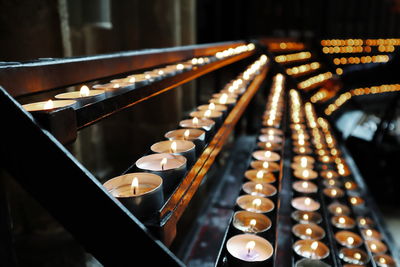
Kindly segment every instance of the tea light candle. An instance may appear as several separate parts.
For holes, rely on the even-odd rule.
[[[333,215],[336,216],[342,215],[346,215],[350,214],[350,210],[348,206],[341,204],[337,202],[331,203],[328,207],[329,212]]]
[[[359,206],[363,205],[365,201],[364,200],[364,199],[358,196],[350,196],[349,198],[349,202],[354,206]]]
[[[266,231],[270,228],[272,224],[270,219],[266,216],[262,214],[246,211],[238,211],[234,213],[234,214],[232,223],[235,228],[241,231],[248,233],[261,233]]]
[[[382,254],[380,255],[376,255],[374,256],[374,260],[376,263],[378,267],[395,267],[397,266],[396,263],[392,257],[386,254]]]
[[[376,230],[369,228],[367,229],[362,229],[361,232],[364,238],[364,239],[369,240],[381,240],[382,238],[381,233]]]
[[[258,139],[262,142],[278,143],[282,143],[283,139],[281,137],[273,135],[269,135],[263,134],[259,136]]]
[[[318,189],[317,185],[309,181],[297,181],[292,184],[292,188],[296,191],[300,193],[310,194],[311,193],[315,193],[319,190]]]
[[[162,186],[162,178],[157,175],[149,173],[131,173],[113,178],[104,183],[104,187],[125,206],[136,216],[139,218],[144,218],[149,217],[158,211],[162,207],[164,200]]]
[[[314,212],[295,210],[297,211],[292,212],[291,216],[293,220],[294,220],[300,223],[311,223],[318,224],[322,221],[322,217],[318,212]]]
[[[227,107],[224,105],[222,105],[211,103],[207,105],[201,105],[196,108],[201,111],[213,110],[218,111],[224,113],[227,111]]]
[[[266,170],[255,170],[251,169],[253,170],[247,170],[245,173],[245,177],[250,180],[259,183],[263,182],[266,183],[272,183],[276,181],[276,179],[273,173],[265,171]]]
[[[255,159],[263,161],[278,161],[280,160],[280,156],[278,153],[267,150],[258,150],[254,152],[253,151],[252,155]]]
[[[358,189],[358,185],[354,182],[352,181],[346,181],[344,184],[345,188],[349,191],[354,191]]]
[[[242,262],[262,262],[268,260],[272,256],[273,252],[273,248],[271,244],[265,239],[256,235],[250,234],[239,234],[241,235],[236,235],[227,240],[226,247],[230,255],[234,257],[234,259],[238,260]]]
[[[323,163],[332,163],[334,161],[333,158],[327,155],[323,155],[325,156],[319,157],[319,161]]]
[[[342,215],[338,216],[333,216],[331,219],[331,223],[336,227],[340,229],[350,229],[354,227],[355,225],[355,220],[350,217],[345,215]]]
[[[206,139],[208,139],[212,135],[215,124],[216,123],[212,120],[203,118],[199,118],[195,117],[196,118],[184,120],[180,121],[179,126],[183,128],[190,128],[197,129],[201,129],[206,131]]]
[[[293,162],[291,165],[291,168],[295,170],[295,171],[299,169],[313,169],[314,167],[315,166],[311,163],[304,160],[305,161],[299,162],[301,163],[297,162]]]
[[[243,184],[242,188],[244,192],[251,195],[258,196],[266,197],[270,197],[276,194],[277,193],[277,189],[272,185],[268,183],[262,182],[259,183],[251,181]]]
[[[304,140],[305,139],[300,139],[296,140],[293,140],[293,145],[298,147],[309,146],[310,146],[310,143],[309,142]]]
[[[309,180],[314,179],[318,177],[318,173],[310,169],[298,169],[294,171],[294,176],[297,178],[304,180]]]
[[[363,265],[367,264],[369,261],[370,260],[368,255],[365,251],[358,248],[342,248],[339,252],[339,256],[344,262],[352,264]]]
[[[219,111],[213,110],[207,110],[203,111],[194,111],[190,113],[190,115],[193,119],[194,117],[201,118],[208,118],[214,120],[217,124],[217,122],[219,123],[222,118],[223,113]]]
[[[166,139],[173,140],[181,140],[192,141],[195,145],[196,153],[199,154],[203,151],[205,144],[205,131],[200,129],[178,129],[176,130],[170,131],[168,132],[164,135]]]
[[[232,106],[236,103],[236,99],[228,96],[229,95],[225,94],[218,98],[213,98],[209,100],[209,103],[211,103],[223,105]]]
[[[293,162],[301,164],[302,163],[313,164],[315,163],[315,159],[313,157],[305,155],[298,155],[293,157]]]
[[[302,130],[303,130],[307,127],[303,124],[296,123],[294,124],[290,124],[290,128],[293,130],[297,130],[295,131]]]
[[[276,136],[281,135],[279,136],[283,135],[283,131],[280,129],[269,127],[265,128],[263,128],[261,129],[261,133],[271,135],[278,135]]]
[[[77,100],[77,105],[78,103],[80,107],[91,102],[98,101],[105,98],[105,90],[90,90],[88,86],[85,85],[80,88],[80,91],[69,92],[58,94],[54,98],[64,100],[68,99],[73,100]]]
[[[387,247],[384,243],[379,240],[366,240],[365,242],[369,250],[374,254],[382,254],[386,252],[387,251]]]
[[[324,229],[315,224],[311,223],[307,223],[305,224],[297,224],[292,227],[292,231],[295,236],[299,238],[304,240],[308,239],[315,240],[320,240],[325,237],[325,233]]]
[[[375,224],[373,220],[371,218],[367,217],[358,217],[357,220],[358,226],[361,228],[370,228],[374,226]]]
[[[266,213],[272,211],[274,208],[274,204],[270,199],[262,197],[250,195],[244,195],[239,197],[238,197],[236,201],[237,205],[244,210],[257,213]]]
[[[282,144],[267,142],[258,142],[257,144],[259,148],[266,150],[274,151],[278,151],[281,150],[282,146]]]
[[[299,133],[293,133],[292,135],[292,139],[297,140],[309,140],[310,138],[311,137],[307,134],[303,132]]]
[[[338,179],[324,179],[323,182],[324,186],[327,187],[340,187],[342,186],[342,182]]]
[[[296,253],[297,254],[302,257],[313,259],[323,259],[329,256],[329,248],[323,243],[319,241],[313,240],[299,240],[294,243],[293,248]]]
[[[60,108],[71,106],[71,107],[75,105],[77,101],[73,100],[50,100],[46,101],[38,102],[22,105],[22,106],[26,111],[30,112],[47,111],[51,111]]]
[[[151,151],[155,152],[156,153],[169,153],[175,155],[179,155],[184,156],[187,160],[187,165],[188,167],[192,166],[195,162],[196,158],[195,150],[195,146],[193,142],[184,140],[169,140],[167,141],[161,141],[154,144],[150,147]]]
[[[238,94],[237,94],[233,92],[222,92],[220,93],[216,93],[212,94],[212,98],[219,98],[225,95],[229,96],[228,97],[228,98],[232,98],[236,99],[238,98]]]
[[[317,201],[311,198],[307,197],[297,197],[292,199],[291,204],[295,209],[303,211],[315,211],[319,209],[320,207],[320,203]]]
[[[325,188],[323,191],[324,195],[332,199],[340,198],[344,196],[344,191],[341,189],[337,187],[328,187],[330,188]]]
[[[264,161],[256,160],[257,161],[252,161],[250,164],[253,169],[262,170],[264,170],[268,172],[276,172],[280,170],[280,165],[275,162]]]
[[[336,172],[332,170],[325,170],[320,172],[321,177],[323,177],[325,179],[335,179],[339,178],[339,174]]]
[[[307,155],[311,154],[313,153],[312,149],[306,146],[301,146],[299,147],[294,147],[293,150],[296,154]]]
[[[163,187],[164,193],[168,194],[172,192],[183,177],[186,171],[186,158],[180,155],[176,155],[164,153],[157,154],[153,154],[142,157],[136,161],[136,165],[139,169],[156,174],[163,178]]]
[[[335,234],[335,238],[336,240],[339,244],[348,248],[355,248],[361,246],[363,243],[363,239],[357,234],[350,231],[340,231]]]

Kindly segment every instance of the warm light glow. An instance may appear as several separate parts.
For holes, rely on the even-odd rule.
[[[251,227],[255,227],[255,226],[257,222],[255,219],[251,219],[249,223],[249,224]]]
[[[177,70],[183,70],[184,69],[184,65],[182,64],[177,64],[176,67]]]
[[[306,188],[310,187],[309,186],[308,182],[302,182],[302,187],[306,189]]]
[[[341,217],[340,217],[338,221],[340,224],[344,224],[346,222],[345,218]]]
[[[260,170],[260,172],[259,170],[256,174],[256,176],[258,179],[262,179],[264,175],[264,172]]]
[[[214,103],[210,103],[208,106],[208,109],[211,110],[215,110],[216,107]]]
[[[81,97],[85,97],[89,96],[90,92],[89,88],[87,87],[89,86],[83,85],[80,89],[80,93],[79,93]]]
[[[177,144],[174,140],[171,144],[171,145],[170,149],[171,147],[171,152],[174,153],[176,153],[177,148]]]
[[[337,194],[337,190],[336,189],[332,189],[331,191],[331,195],[334,196],[338,195]]]
[[[272,146],[273,145],[269,142],[266,142],[265,146],[268,148],[271,148]]]
[[[360,253],[356,252],[357,253],[353,253],[355,254],[353,255],[355,259],[360,260],[362,256],[361,255]]]
[[[44,105],[43,109],[51,109],[55,106],[54,105],[52,100],[48,100]]]
[[[310,236],[311,234],[312,236],[312,229],[310,228],[306,228],[305,233]]]
[[[349,245],[353,245],[355,240],[354,239],[353,237],[349,237],[347,238],[347,242]]]
[[[375,251],[377,248],[376,243],[375,245],[374,243],[370,245],[371,250]]]
[[[363,217],[361,220],[360,218],[360,223],[361,225],[365,225],[366,223],[366,221]]]
[[[257,209],[258,209],[262,202],[261,199],[257,198],[252,201],[252,205]]]
[[[132,179],[131,188],[131,189],[133,193],[133,195],[136,195],[138,193],[139,185],[139,181],[137,177],[135,177]]]
[[[326,174],[327,178],[332,178],[333,177],[333,173],[330,171],[329,170]]]
[[[351,197],[350,200],[350,201],[353,205],[356,204],[357,204],[357,199],[355,197]]]
[[[271,151],[266,151],[264,154],[264,155],[266,158],[270,158],[272,154]]]
[[[131,77],[129,80],[130,83],[135,83],[136,80],[135,77]]]
[[[167,158],[163,158],[160,163],[162,171],[164,168],[167,163],[168,159]]]
[[[304,178],[308,178],[309,176],[309,171],[307,170],[303,170],[302,175]]]
[[[380,256],[379,261],[381,264],[386,264],[386,259],[382,257],[381,258]]]
[[[307,206],[311,204],[311,199],[307,197],[307,199],[306,197],[304,201],[305,205],[307,205]]]
[[[211,110],[207,110],[204,112],[204,116],[206,117],[210,117],[212,112]]]
[[[188,129],[184,131],[184,135],[183,136],[185,140],[189,138],[190,134],[190,130]]]
[[[299,149],[300,153],[305,153],[306,149],[304,147],[300,147]]]
[[[198,118],[196,117],[194,117],[192,121],[193,125],[197,126],[199,122]]]
[[[372,230],[368,229],[367,231],[366,229],[366,235],[370,237],[370,235],[371,237],[373,233]]]
[[[303,216],[303,220],[304,220],[308,221],[309,219],[309,218],[308,214],[304,214]]]
[[[228,95],[224,93],[225,94],[222,94],[219,100],[220,103],[222,104],[226,104],[228,99]]]
[[[251,254],[251,250],[252,250],[254,249],[256,244],[255,241],[249,241],[246,245],[246,249],[248,254]]]
[[[262,165],[262,166],[264,169],[268,169],[269,167],[269,163],[266,161],[264,161]]]
[[[256,184],[255,186],[255,190],[258,191],[262,191],[263,189],[263,185],[261,184]]]
[[[341,207],[337,207],[336,209],[336,213],[341,214],[343,212]]]
[[[318,243],[319,242],[316,241],[312,242],[311,247],[312,250],[316,250],[318,247]]]

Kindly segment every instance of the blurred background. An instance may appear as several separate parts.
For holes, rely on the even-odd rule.
[[[310,44],[328,64],[333,64],[332,58],[322,53],[319,41],[324,39],[369,38],[391,38],[400,36],[400,1],[392,0],[250,0],[144,0],[0,0],[0,63],[90,55],[151,48],[157,48],[234,40],[249,40],[261,37],[292,37]],[[121,172],[156,140],[161,139],[163,133],[174,128],[177,122],[195,106],[233,77],[220,77],[212,74],[133,107],[129,111],[112,117],[81,131],[76,142],[67,148],[103,182]],[[400,201],[396,195],[400,187],[400,182],[396,164],[400,159],[400,121],[397,92],[378,96],[368,95],[352,99],[330,118],[340,132],[380,207],[392,233],[400,240]],[[15,258],[19,266],[99,266],[49,214],[4,173],[2,181],[10,201],[13,223],[13,233],[16,238]],[[368,65],[343,67],[345,74],[361,71],[356,80],[349,79],[342,83],[341,92],[345,92],[353,88],[376,85],[363,81],[375,66]],[[399,82],[394,76],[389,80],[377,74],[375,78],[381,84]],[[327,101],[316,104],[321,112],[332,102]],[[122,123],[129,128],[122,131],[116,130]],[[135,143],[131,140],[142,140]]]

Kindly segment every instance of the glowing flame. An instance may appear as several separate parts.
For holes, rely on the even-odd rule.
[[[264,154],[264,155],[266,158],[270,158],[272,154],[271,151],[266,151]]]
[[[206,117],[210,117],[212,112],[211,110],[207,110],[206,112],[205,110],[204,116]]]
[[[307,199],[306,197],[304,201],[305,205],[307,205],[307,206],[311,204],[311,199],[307,197]]]
[[[337,207],[336,209],[336,213],[341,214],[343,211],[341,207]]]
[[[256,177],[259,179],[262,179],[264,175],[263,171],[259,170],[261,171],[259,171],[256,173]]]
[[[319,242],[316,241],[312,242],[311,247],[312,250],[316,250],[318,247],[318,243]]]
[[[136,195],[138,193],[139,185],[139,181],[137,177],[135,177],[132,179],[131,188],[131,189],[133,193],[133,195]]]
[[[341,217],[340,217],[338,221],[340,224],[345,224],[346,222],[345,218]]]
[[[268,148],[272,147],[272,144],[270,142],[266,142],[265,146]]]
[[[359,221],[361,225],[365,225],[366,224],[366,220],[363,218],[361,219],[359,220],[361,221]]]
[[[262,202],[261,199],[257,198],[253,200],[252,203],[252,204],[255,208],[259,208],[259,206],[260,206]]]
[[[168,158],[163,158],[160,163],[162,171],[164,169],[165,165],[166,165],[168,160],[166,159]]]
[[[274,133],[275,132],[271,129],[268,131],[269,135],[273,135]]]
[[[224,93],[225,94],[222,94],[219,100],[220,103],[222,104],[226,104],[228,99],[228,95]]]
[[[158,72],[159,75],[163,75],[164,73],[164,71],[160,70]]]
[[[368,236],[372,236],[372,230],[368,229],[367,231],[366,229],[366,235]]]
[[[249,241],[246,245],[247,253],[249,254],[251,253],[251,249],[252,251],[255,247],[256,243],[253,241]]]
[[[263,187],[263,185],[261,184],[256,184],[255,186],[255,190],[258,191],[262,191]]]
[[[214,103],[210,103],[208,106],[208,109],[211,110],[215,110],[216,107]]]
[[[302,182],[302,187],[306,189],[310,186],[309,185],[308,182]]]
[[[307,170],[303,170],[302,175],[304,178],[308,178],[309,176],[309,171]]]
[[[353,237],[349,237],[347,238],[347,242],[349,245],[353,245],[355,241]]]
[[[386,259],[382,257],[380,257],[379,260],[380,263],[385,264],[386,264]]]
[[[255,227],[255,226],[257,222],[255,219],[251,219],[249,223],[249,224],[251,227]]]
[[[306,228],[305,233],[310,236],[311,234],[312,236],[312,229],[310,228]]]
[[[197,126],[199,122],[198,118],[196,117],[194,117],[192,121],[193,125]]]
[[[43,109],[53,109],[54,108],[54,104],[52,100],[49,100],[44,104]]]
[[[262,166],[264,169],[268,169],[269,167],[269,163],[266,161],[264,161],[262,165]]]
[[[89,96],[90,92],[89,88],[87,87],[89,86],[83,85],[80,89],[80,93],[79,93],[81,97],[85,97]]]
[[[338,195],[337,194],[337,190],[336,189],[332,189],[331,191],[331,195],[334,196]]]
[[[326,175],[328,179],[329,178],[332,178],[333,177],[333,173],[330,171],[328,171]]]
[[[362,256],[361,255],[361,254],[357,252],[355,253],[354,253],[353,257],[358,260],[360,260]]]
[[[176,67],[177,70],[183,70],[184,69],[184,65],[182,64],[177,64]]]
[[[113,88],[119,88],[120,87],[119,83],[115,83],[113,86]]]
[[[304,220],[308,221],[309,219],[309,215],[308,214],[304,214],[303,216],[303,220]]]
[[[130,83],[135,83],[136,81],[135,77],[131,77],[129,80]]]
[[[171,147],[171,152],[174,153],[176,153],[177,148],[177,144],[174,140],[171,144],[171,145],[170,149]]]
[[[190,134],[190,130],[188,129],[184,131],[184,138],[185,140],[189,138]]]
[[[300,147],[299,149],[300,153],[305,153],[305,151],[306,151],[304,147]]]
[[[353,205],[357,204],[357,199],[354,197],[352,197],[351,196],[350,201]]]

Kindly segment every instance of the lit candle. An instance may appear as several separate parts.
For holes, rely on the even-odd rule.
[[[365,242],[369,250],[374,254],[382,254],[386,252],[387,251],[387,247],[382,241],[378,240],[366,240]]]
[[[22,105],[22,106],[26,111],[31,112],[50,111],[60,108],[69,107],[74,107],[77,101],[73,100],[49,100],[47,101],[38,102]]]
[[[363,265],[367,264],[369,260],[369,256],[368,255],[365,251],[358,248],[342,248],[339,252],[339,257],[345,262],[351,264]]]
[[[323,194],[332,199],[340,198],[344,196],[344,191],[341,189],[337,187],[332,187],[328,188],[326,188],[323,190]]]
[[[262,197],[250,195],[242,195],[244,196],[239,196],[236,201],[237,205],[244,210],[257,213],[266,213],[272,211],[275,207],[273,202],[270,199]]]
[[[233,217],[233,221],[232,223],[235,228],[241,231],[248,233],[261,233],[266,231],[270,228],[272,224],[270,219],[266,216],[262,214],[246,211],[236,211]]]
[[[374,256],[374,260],[376,263],[378,267],[395,267],[397,266],[395,260],[390,256],[386,254],[382,254],[380,255],[376,255]]]
[[[337,233],[336,231],[335,237],[336,241],[341,245],[349,248],[353,248],[361,246],[363,243],[363,239],[357,234],[353,232],[349,231],[338,231]]]
[[[367,228],[369,229],[362,229],[362,231],[361,231],[364,238],[364,239],[369,240],[381,240],[382,238],[381,234],[376,230]]]
[[[205,144],[205,131],[200,129],[178,129],[176,130],[170,131],[168,132],[164,135],[167,139],[172,140],[182,140],[191,141],[195,144],[196,154],[198,155],[203,151]]]
[[[276,181],[276,178],[274,174],[270,172],[268,172],[264,170],[256,170],[250,169],[252,170],[247,170],[245,173],[245,177],[250,180],[254,182],[260,183],[264,182],[265,183],[272,183]]]
[[[254,152],[253,151],[252,155],[255,159],[263,161],[278,161],[280,160],[280,156],[278,153],[272,152],[268,150],[258,150]]]
[[[325,170],[320,172],[321,177],[323,177],[325,179],[335,179],[339,178],[339,174],[336,172],[332,170]]]
[[[164,153],[158,153],[156,154],[152,154],[142,157],[135,162],[136,166],[140,169],[149,172],[153,173],[162,177],[163,181],[163,185],[164,193],[168,194],[172,192],[183,177],[187,170],[186,165],[187,159],[180,155],[176,155]]]
[[[244,262],[263,262],[269,259],[273,254],[273,248],[271,244],[265,239],[256,235],[250,234],[240,234],[232,237],[227,241],[226,246],[227,250],[229,254],[228,260],[229,264],[233,266],[237,264],[241,265]]]
[[[360,228],[370,228],[374,226],[375,224],[373,220],[371,218],[367,217],[358,217],[357,220],[357,222]]]
[[[258,142],[258,147],[262,149],[273,151],[277,151],[281,150],[282,146],[283,145],[278,143],[264,142]]]
[[[251,181],[243,184],[242,188],[244,192],[251,195],[258,196],[266,197],[270,197],[276,194],[277,193],[277,189],[272,185],[268,183],[262,182],[255,182]]]
[[[350,210],[349,207],[346,206],[337,202],[331,203],[328,207],[329,212],[333,215],[337,216],[342,215],[346,215],[350,214]]]
[[[227,94],[223,94],[218,98],[213,98],[209,100],[209,103],[212,103],[222,105],[226,105],[230,107],[234,105],[236,103],[236,99],[228,96]]]
[[[203,111],[194,111],[190,113],[190,116],[193,118],[201,118],[212,119],[218,125],[220,125],[222,123],[222,119],[223,113],[219,111],[213,110],[207,110]]]
[[[349,191],[354,191],[358,189],[358,185],[354,182],[352,181],[348,181],[344,183],[345,188]]]
[[[175,140],[173,141],[169,140],[167,141],[161,141],[154,144],[150,147],[151,151],[155,152],[156,153],[169,153],[171,154],[184,156],[187,160],[187,168],[192,167],[196,160],[196,157],[195,146],[193,142],[184,140]]]
[[[136,216],[139,218],[149,218],[154,215],[162,206],[164,201],[162,185],[163,181],[161,177],[157,175],[149,173],[131,173],[113,178],[104,183],[104,187]]]
[[[364,204],[364,199],[358,196],[350,196],[349,198],[349,202],[354,206],[360,206]]]
[[[283,131],[281,129],[273,128],[262,128],[261,131],[261,133],[266,134],[279,136],[283,135]]]
[[[296,169],[294,172],[294,176],[298,178],[303,180],[307,180],[316,179],[318,177],[318,173],[310,169]]]
[[[340,229],[350,229],[354,227],[355,225],[355,220],[350,217],[345,215],[342,215],[338,216],[333,216],[331,219],[332,224],[336,227]]]
[[[318,189],[317,185],[311,182],[307,181],[297,181],[292,184],[292,188],[296,191],[300,193],[310,194],[311,193],[315,193],[319,190]]]
[[[293,150],[296,154],[304,154],[309,155],[307,154],[312,154],[313,150],[312,152],[312,149],[306,146],[302,146],[298,147],[294,147]]]
[[[315,240],[320,240],[325,237],[325,233],[324,229],[317,225],[312,223],[307,223],[305,224],[297,224],[292,227],[292,231],[295,236],[299,238],[304,240],[308,239]]]
[[[180,121],[179,125],[181,126],[179,127],[186,128],[201,129],[206,131],[206,138],[207,140],[211,137],[214,132],[214,129],[215,123],[213,120],[204,118],[200,118],[194,117],[193,119],[189,119]]]
[[[90,90],[88,86],[84,85],[79,89],[81,90],[77,91],[76,91],[58,94],[55,97],[56,99],[67,100],[67,99],[76,100],[78,105],[81,106],[85,105],[89,103],[101,100],[105,98],[105,90]]]
[[[305,224],[310,223],[318,224],[322,221],[322,217],[318,212],[314,212],[295,210],[297,211],[292,212],[291,216],[292,218],[293,219],[299,223]]]
[[[200,111],[213,110],[218,111],[224,113],[226,113],[227,109],[228,108],[224,105],[217,104],[211,103],[207,105],[201,105],[196,108]]]
[[[308,197],[297,197],[292,199],[291,203],[294,208],[298,210],[307,211],[315,211],[319,209],[320,207],[320,203],[313,199]]]
[[[313,164],[315,163],[315,159],[313,157],[304,155],[298,155],[294,157],[293,156],[293,161],[297,163],[306,162],[308,163],[306,164]]]
[[[268,161],[264,161],[256,160],[257,161],[252,161],[250,164],[253,169],[262,170],[264,170],[268,172],[276,172],[280,170],[280,165],[275,162]]]
[[[281,137],[273,135],[271,135],[263,134],[258,137],[258,139],[262,142],[266,142],[264,143],[268,142],[273,144],[278,143],[282,143],[283,139]]]
[[[319,241],[311,240],[299,240],[294,243],[293,248],[293,249],[299,256],[311,259],[322,259],[326,258],[329,254],[329,248],[323,243]]]

